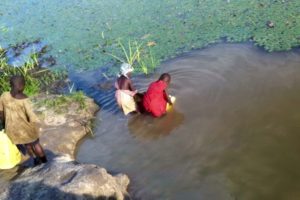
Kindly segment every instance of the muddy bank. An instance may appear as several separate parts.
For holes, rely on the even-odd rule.
[[[0,174],[7,178],[12,178],[12,181],[1,181],[0,192],[0,199],[10,200],[15,199],[80,199],[115,199],[122,200],[128,198],[126,190],[129,183],[128,177],[122,174],[114,175],[109,174],[105,169],[95,165],[91,165],[81,164],[75,161],[74,156],[77,142],[89,133],[94,114],[100,109],[90,98],[85,98],[86,109],[81,109],[77,103],[70,104],[65,111],[59,114],[48,108],[39,106],[38,102],[42,101],[46,98],[58,98],[55,96],[49,96],[47,97],[40,97],[35,100],[35,109],[42,122],[41,133],[40,140],[46,151],[49,161],[47,164],[32,168],[16,168],[9,171],[2,171]]]

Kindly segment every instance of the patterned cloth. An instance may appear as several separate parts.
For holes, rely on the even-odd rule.
[[[117,102],[120,108],[122,108],[123,111],[125,115],[127,115],[132,112],[137,111],[137,107],[136,103],[134,99],[134,95],[138,92],[134,91],[126,90],[121,90],[119,87],[117,81],[115,84],[116,90],[117,88],[115,95]]]
[[[0,111],[4,112],[5,127],[5,131],[11,141],[15,144],[26,144],[31,143],[35,141],[39,138],[39,134],[37,124],[39,121],[37,117],[33,112],[30,100],[28,98],[24,99],[17,99],[13,97],[9,92],[4,92],[0,98]]]

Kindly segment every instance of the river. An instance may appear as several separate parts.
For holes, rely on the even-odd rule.
[[[133,77],[134,85],[142,91],[163,72],[168,72],[173,76],[169,92],[177,97],[174,108],[165,117],[158,119],[140,115],[124,117],[117,107],[114,98],[113,79],[109,78],[116,70],[116,66],[99,69],[112,59],[103,53],[103,49],[114,47],[115,39],[120,38],[126,41],[134,39],[157,44],[152,48],[157,58],[164,60],[180,53],[207,46],[212,43],[220,42],[220,38],[226,37],[232,41],[244,41],[251,38],[263,46],[265,40],[270,47],[283,45],[287,49],[298,45],[298,26],[288,27],[297,21],[297,6],[286,7],[286,4],[296,5],[296,1],[268,1],[270,8],[262,9],[264,5],[259,1],[246,2],[193,0],[187,1],[150,1],[120,0],[108,1],[54,0],[48,1],[28,0],[24,1],[10,0],[0,0],[0,42],[3,47],[39,39],[47,46],[47,54],[55,59],[56,67],[70,70],[70,79],[74,81],[78,89],[82,89],[103,107],[96,117],[94,136],[83,141],[79,148],[77,157],[80,162],[99,164],[114,173],[122,172],[128,174],[131,180],[130,192],[133,199],[152,200],[200,200],[238,199],[249,200],[300,199],[300,157],[300,113],[298,108],[300,100],[300,49],[282,53],[268,53],[250,44],[222,44],[214,45],[198,51],[193,51],[164,62],[153,74],[146,76],[141,75]],[[265,22],[271,18],[275,20],[275,29],[266,29]],[[277,31],[278,27],[282,27],[283,31]],[[110,71],[107,78],[104,74]],[[252,37],[254,33],[258,33],[256,37]]]
[[[208,199],[212,200],[241,199],[245,200],[249,199],[299,199],[300,160],[299,156],[300,148],[300,114],[299,110],[300,94],[300,50],[287,53],[279,53],[269,54],[251,45],[243,44],[220,44],[198,51],[194,51],[165,62],[153,75],[146,77],[134,77],[134,84],[142,91],[146,89],[148,84],[157,78],[160,73],[169,72],[173,78],[169,92],[177,97],[174,109],[161,119],[153,119],[147,116],[137,116],[124,117],[122,113],[118,111],[113,96],[113,87],[111,83],[104,89],[86,88],[104,108],[98,113],[95,128],[95,137],[87,139],[80,146],[77,157],[80,162],[93,163],[98,164],[116,173],[121,172],[128,174],[132,181],[130,191],[135,199],[151,200],[156,199],[182,200],[187,199],[191,200]],[[91,75],[83,80],[77,79],[79,84],[83,85],[89,82],[97,82],[97,75]]]

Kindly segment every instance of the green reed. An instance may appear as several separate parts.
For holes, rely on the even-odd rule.
[[[0,48],[0,74],[1,72],[0,81],[0,94],[6,91],[10,91],[10,86],[9,82],[10,78],[14,75],[20,75],[24,76],[26,83],[24,93],[29,96],[33,96],[39,93],[42,89],[46,89],[50,85],[57,80],[64,77],[65,75],[59,72],[53,72],[47,69],[42,69],[38,67],[38,54],[32,54],[30,59],[22,66],[18,67],[12,66],[8,64],[4,49]]]
[[[140,72],[146,74],[148,74],[157,67],[160,63],[153,55],[153,54],[151,50],[151,45],[147,44],[143,42],[134,41],[128,40],[130,41],[124,43],[121,39],[118,39],[115,46],[114,51],[110,52],[104,51],[106,55],[109,55],[119,63],[127,63],[131,65],[135,68],[138,73]]]

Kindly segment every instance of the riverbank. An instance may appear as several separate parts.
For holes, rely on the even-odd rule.
[[[12,180],[1,183],[0,190],[0,199],[12,200],[17,199],[31,200],[36,199],[50,200],[57,199],[113,199],[122,200],[128,198],[127,188],[129,183],[129,178],[123,174],[111,175],[105,169],[95,165],[85,164],[81,164],[76,161],[74,156],[77,143],[91,131],[91,123],[95,115],[99,108],[91,98],[84,97],[85,108],[81,108],[79,103],[74,101],[61,107],[61,110],[55,110],[45,106],[44,102],[48,99],[54,100],[62,97],[55,95],[47,96],[43,94],[33,99],[35,110],[41,120],[41,134],[40,141],[44,148],[49,159],[49,162],[43,165],[32,168],[17,168],[6,172],[2,170],[1,174],[9,173],[13,174]]]

